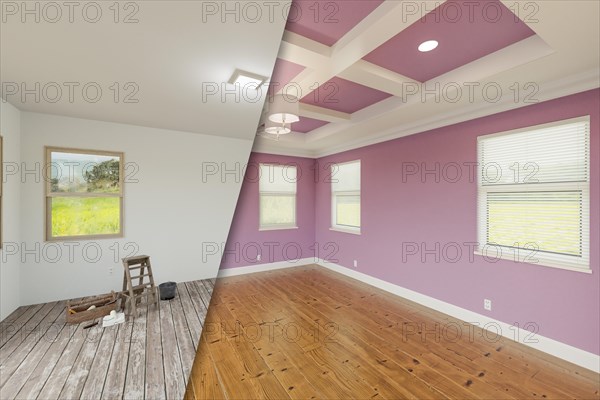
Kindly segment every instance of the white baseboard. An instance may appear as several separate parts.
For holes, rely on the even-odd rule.
[[[247,274],[268,271],[286,268],[315,264],[317,260],[311,257],[297,260],[284,261],[261,264],[256,264],[240,267],[220,269],[217,277],[220,278]]]
[[[537,334],[532,336],[530,331],[488,317],[402,287],[365,274],[321,259],[305,258],[295,262],[287,261],[233,268],[220,270],[218,277],[226,277],[315,264],[339,273],[427,307],[487,330],[493,335],[499,334],[533,348],[565,360],[600,374],[600,356]]]
[[[414,302],[487,330],[494,335],[500,334],[510,339],[565,360],[600,374],[600,356],[537,334],[532,336],[530,331],[485,316],[419,293],[365,274],[324,260],[318,260],[317,264],[331,270],[342,274]]]

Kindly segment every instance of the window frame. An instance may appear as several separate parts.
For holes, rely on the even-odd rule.
[[[481,149],[479,143],[482,139],[524,133],[530,131],[581,122],[587,122],[590,129],[590,115],[530,126],[524,128],[477,136],[477,232],[477,244],[474,254],[486,257],[493,260],[502,259],[542,266],[586,273],[592,273],[590,265],[590,194],[591,168],[588,167],[587,182],[572,182],[524,183],[493,185],[482,185],[483,174]],[[487,243],[487,193],[496,193],[523,192],[531,193],[536,192],[560,192],[562,191],[572,191],[581,192],[582,200],[582,209],[586,211],[582,217],[582,254],[578,261],[575,255],[537,251],[532,255],[531,250],[515,247],[510,247]],[[495,247],[509,250],[507,255],[505,250],[498,254]],[[589,150],[590,136],[588,133],[586,144]],[[591,155],[588,150],[587,163],[589,167]],[[495,246],[491,252],[487,251],[486,246]]]
[[[293,194],[291,192],[271,191],[261,191],[260,186],[260,182],[261,176],[259,175],[259,203],[258,212],[259,216],[258,231],[264,231],[279,230],[298,229],[297,220],[297,205],[298,183],[298,166],[294,165],[271,163],[259,163],[259,173],[262,171],[262,166],[283,167],[292,167],[296,169],[296,180],[294,183],[295,188]],[[289,197],[293,198],[293,205],[294,209],[293,211],[294,219],[293,223],[267,224],[263,224],[262,217],[263,217],[262,208],[263,196],[270,197]]]
[[[49,242],[70,241],[78,241],[108,239],[124,237],[124,185],[125,159],[124,152],[60,147],[48,146],[44,147],[46,172],[50,170],[52,162],[51,154],[54,152],[76,154],[106,156],[119,157],[120,162],[119,167],[119,193],[81,193],[69,192],[65,193],[61,192],[55,193],[51,191],[51,181],[50,176],[45,176],[45,195],[44,199],[45,203],[45,241]],[[52,235],[52,211],[51,209],[53,197],[94,198],[119,198],[119,232],[115,234],[100,234],[69,236],[60,236],[56,237]]]
[[[4,223],[3,208],[3,195],[4,177],[3,172],[4,168],[3,159],[3,153],[4,149],[3,144],[3,137],[0,132],[0,249],[4,248],[3,247],[3,227]]]
[[[339,163],[332,163],[330,168],[334,168],[334,166],[338,166],[359,163],[359,180],[361,189],[352,191],[334,191],[334,184],[333,180],[336,179],[333,170],[330,169],[331,175],[330,174],[331,192],[331,223],[330,230],[335,231],[352,234],[359,235],[361,234],[362,224],[362,163],[361,159],[349,161]],[[337,197],[349,196],[355,196],[359,198],[359,213],[360,225],[358,226],[343,225],[337,223]]]

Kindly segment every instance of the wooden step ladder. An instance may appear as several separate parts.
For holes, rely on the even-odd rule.
[[[122,258],[124,269],[123,286],[123,290],[122,294],[125,300],[125,304],[124,309],[128,308],[129,314],[137,317],[137,305],[144,296],[146,299],[146,304],[149,305],[153,303],[157,306],[159,305],[157,289],[155,285],[149,256],[143,255]],[[139,275],[132,275],[133,272],[138,272],[139,269]],[[152,297],[152,303],[150,303],[150,297]],[[133,282],[137,279],[136,283]]]

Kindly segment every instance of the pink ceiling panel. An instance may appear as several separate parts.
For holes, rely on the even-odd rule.
[[[300,116],[300,121],[292,124],[292,130],[295,132],[306,133],[325,125],[329,122],[320,120],[304,117]]]
[[[498,0],[463,1],[455,0],[448,0],[400,33],[364,57],[365,60],[413,79],[424,82],[492,53],[535,34],[530,28]],[[418,51],[418,45],[427,40],[436,40],[440,43],[437,49],[424,53]]]
[[[277,58],[273,73],[270,82],[270,89],[276,92],[284,86],[289,83],[301,72],[306,68],[301,65],[285,60]]]
[[[361,21],[383,2],[383,0],[339,0],[335,1],[325,0],[293,0],[288,17],[288,21],[286,26],[286,30],[293,32],[328,46],[332,46],[356,25]]]
[[[387,98],[391,96],[390,94],[347,80],[337,77],[335,77],[319,86],[319,88],[310,93],[301,99],[301,103],[309,104],[337,111],[348,113],[353,113]]]

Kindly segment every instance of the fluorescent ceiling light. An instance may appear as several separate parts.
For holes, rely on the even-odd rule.
[[[240,85],[240,87],[254,87],[257,89],[263,85],[267,79],[266,77],[260,75],[237,69],[236,69],[228,82],[230,84],[236,85]]]
[[[418,46],[418,50],[422,52],[426,52],[430,51],[434,49],[438,46],[438,41],[434,40],[429,40],[422,43]]]

